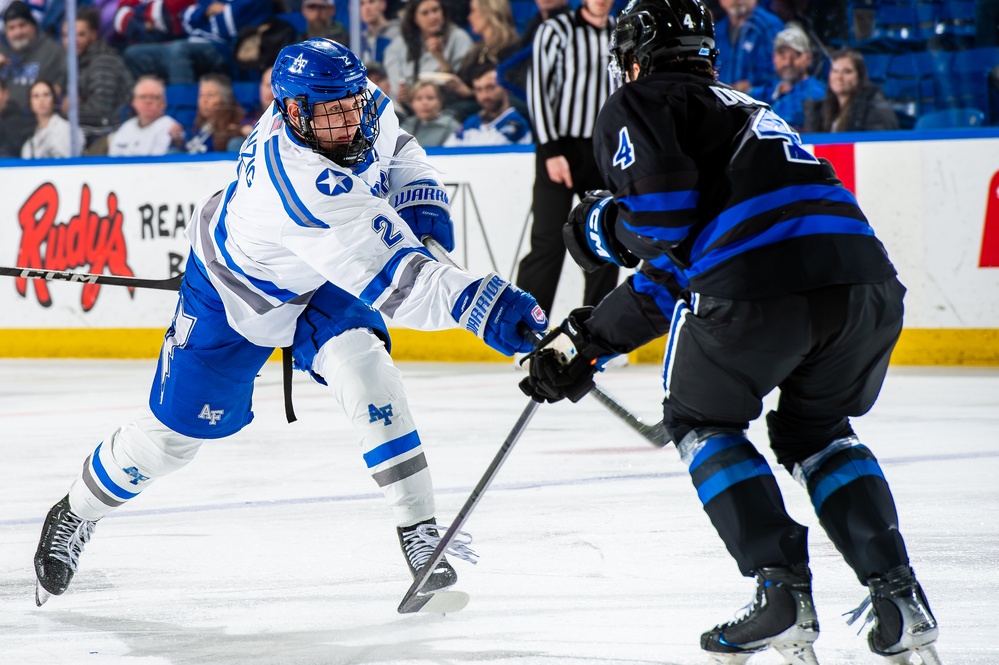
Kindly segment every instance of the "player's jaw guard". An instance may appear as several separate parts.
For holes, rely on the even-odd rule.
[[[273,69],[271,82],[272,92],[285,120],[302,142],[340,166],[350,167],[365,161],[373,148],[379,132],[378,116],[372,96],[367,90],[366,68],[353,52],[341,45],[328,39],[314,38],[284,48],[278,55]],[[336,143],[332,149],[321,147],[320,138],[332,139],[332,135],[324,137],[320,134],[331,130],[316,127],[316,120],[326,115],[315,105],[344,99],[342,109],[331,114],[344,116],[337,119],[331,118],[326,126],[343,127],[352,132],[350,142]],[[300,107],[299,122],[294,122],[288,114],[288,100],[294,100]],[[348,117],[348,111],[357,111],[358,120]],[[348,103],[347,98],[355,98],[354,104]]]

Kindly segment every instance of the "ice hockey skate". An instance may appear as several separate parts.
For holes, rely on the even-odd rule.
[[[861,628],[873,620],[874,624],[868,636],[869,647],[874,653],[885,657],[885,662],[899,665],[912,663],[911,656],[915,655],[921,665],[940,665],[940,660],[934,645],[939,633],[938,626],[922,590],[910,566],[901,566],[888,571],[883,578],[873,578],[868,581],[870,596],[852,613],[848,623],[853,624],[866,609],[871,607]]]
[[[415,579],[430,559],[440,538],[436,525],[435,517],[411,526],[397,528],[401,546],[411,573]],[[457,574],[446,558],[442,558],[428,578],[421,590],[423,592],[433,592],[452,586],[457,582]]]
[[[701,646],[709,655],[709,662],[721,665],[743,665],[754,655],[773,648],[783,656],[787,665],[818,665],[812,645],[819,636],[819,628],[811,594],[811,575],[806,565],[800,565],[793,569],[778,567],[765,567],[756,571],[757,588],[753,600],[735,620],[718,626],[702,635]]]
[[[34,559],[34,565],[37,579],[35,599],[37,606],[41,606],[53,595],[60,595],[66,591],[77,569],[80,554],[93,533],[96,522],[84,520],[71,511],[68,494],[50,509],[43,526],[37,550]]]

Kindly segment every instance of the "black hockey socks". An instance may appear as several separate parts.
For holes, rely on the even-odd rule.
[[[908,555],[898,527],[898,518],[892,494],[875,456],[854,437],[850,436],[835,441],[823,450],[795,466],[794,477],[807,488],[820,523],[862,583],[890,569],[908,565]]]
[[[791,567],[797,564],[807,564],[807,528],[797,523],[787,514],[778,485],[768,464],[740,430],[691,430],[678,445],[681,457],[688,468],[694,485],[705,510],[743,575],[750,576],[762,566],[780,566]]]

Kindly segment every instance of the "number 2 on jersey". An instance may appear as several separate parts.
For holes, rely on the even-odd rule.
[[[391,248],[403,239],[403,235],[401,231],[396,230],[392,222],[386,217],[382,215],[377,215],[372,221],[372,227],[374,231],[380,235],[382,240],[387,247]]]

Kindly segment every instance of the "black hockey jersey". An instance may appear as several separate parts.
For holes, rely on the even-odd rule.
[[[802,147],[799,136],[765,104],[722,84],[692,74],[660,73],[626,84],[609,98],[599,115],[594,139],[596,160],[619,208],[615,236],[644,262],[640,271],[602,303],[587,326],[620,351],[626,351],[665,333],[675,300],[681,290],[734,299],[759,299],[836,284],[881,282],[895,275],[895,270],[850,191],[843,187],[829,162],[817,159]]]

